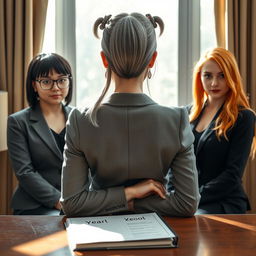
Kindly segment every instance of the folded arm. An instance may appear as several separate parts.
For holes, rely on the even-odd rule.
[[[198,187],[198,179],[195,160],[193,145],[194,138],[189,124],[187,113],[185,109],[181,109],[180,125],[179,129],[180,133],[180,150],[176,155],[170,166],[172,173],[172,184],[174,191],[168,194],[165,200],[156,195],[152,195],[142,199],[138,199],[134,201],[134,208],[136,212],[155,211],[162,215],[169,216],[192,216],[197,209],[200,198]]]

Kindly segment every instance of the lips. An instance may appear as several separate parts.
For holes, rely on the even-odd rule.
[[[215,90],[211,90],[211,92],[216,93],[220,92],[220,90],[216,89]]]
[[[58,98],[62,96],[60,95],[53,95],[49,97],[55,98]]]

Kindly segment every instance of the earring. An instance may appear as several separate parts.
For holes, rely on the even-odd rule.
[[[148,71],[147,77],[148,75],[148,79],[151,79],[152,75],[150,68]]]

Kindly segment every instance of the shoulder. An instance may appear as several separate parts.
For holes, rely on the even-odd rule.
[[[241,109],[239,112],[237,120],[237,122],[250,123],[255,123],[256,119],[256,115],[255,114],[252,110],[248,109]]]
[[[166,128],[167,127],[172,134],[177,134],[175,135],[179,137],[180,143],[181,148],[179,149],[182,151],[186,149],[193,144],[194,138],[192,131],[190,127],[188,113],[186,107],[182,106],[180,107],[163,107],[162,110],[166,117],[167,121],[162,123],[167,124]]]
[[[76,108],[74,106],[66,105],[68,106],[64,106],[65,112],[66,110],[69,114],[72,110],[72,109]]]
[[[88,126],[91,126],[91,124],[87,115],[87,108],[84,108],[76,107],[72,109],[69,115],[67,123],[67,133],[70,134],[74,133],[73,134],[72,136],[76,136],[80,137],[80,130],[82,134],[83,133],[84,133]]]
[[[188,115],[188,111],[187,111],[186,107],[183,106],[179,107],[169,107],[158,105],[159,107],[158,106],[158,111],[164,115],[167,115],[165,116],[173,118],[177,117],[175,118],[180,118]]]
[[[72,115],[76,115],[81,116],[86,115],[88,108],[82,107],[72,107],[71,110]]]
[[[157,112],[169,115],[169,114],[178,115],[183,112],[186,111],[186,108],[182,106],[182,107],[167,106],[156,104],[154,105],[151,106],[157,111]]]
[[[189,123],[188,118],[188,113],[185,107],[169,107],[160,105],[156,105],[154,106],[155,112],[154,118],[158,120],[160,123],[165,124],[167,123],[173,127],[177,127],[181,126],[185,123]],[[152,115],[151,113],[151,117],[153,117]]]
[[[22,130],[27,129],[24,127],[29,127],[30,122],[31,112],[34,110],[30,107],[24,109],[14,113],[8,116],[7,124],[8,126],[8,130],[12,128],[15,129],[17,128]]]
[[[239,134],[243,132],[243,133],[248,135],[252,133],[253,133],[256,121],[256,117],[255,114],[252,110],[248,109],[240,109],[238,115],[237,120],[236,120],[234,125],[231,130],[233,130],[234,133],[239,133]]]
[[[28,118],[29,114],[31,113],[32,109],[33,108],[30,107],[26,108],[17,112],[13,113],[14,114],[9,115],[8,119],[15,119],[20,120]]]
[[[192,102],[191,104],[189,104],[183,107],[186,109],[189,115],[193,106]]]
[[[86,118],[86,114],[88,109],[86,108],[76,107],[74,107],[70,110],[69,119],[74,121],[75,120],[81,120]]]

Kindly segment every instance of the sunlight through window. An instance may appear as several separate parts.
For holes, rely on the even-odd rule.
[[[76,16],[77,62],[77,105],[87,106],[95,101],[99,94],[105,83],[104,69],[100,58],[100,40],[96,39],[92,32],[92,27],[95,21],[99,17],[103,17],[109,14],[115,15],[124,12],[139,12],[143,14],[149,13],[153,16],[160,16],[163,20],[165,24],[165,30],[162,36],[158,38],[158,53],[157,62],[155,68],[155,73],[149,82],[150,96],[156,101],[161,104],[168,105],[177,105],[177,74],[178,20],[178,0],[168,1],[162,1],[160,4],[154,0],[146,0],[136,1],[138,0],[123,1],[121,5],[119,0],[113,0],[110,2],[106,2],[99,0],[89,0],[85,2],[84,0],[76,0]],[[156,28],[156,34],[159,35],[159,30]],[[145,93],[147,93],[147,86],[145,86]],[[95,8],[95,6],[100,6],[100,8]]]

